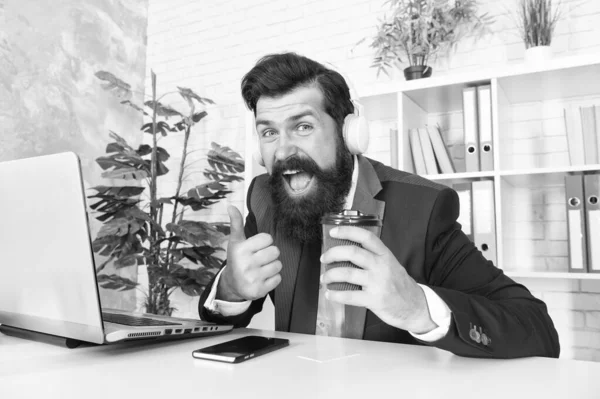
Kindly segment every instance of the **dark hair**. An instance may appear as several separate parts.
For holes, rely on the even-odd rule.
[[[325,112],[331,116],[337,124],[340,133],[345,117],[354,112],[354,107],[350,99],[349,87],[341,74],[315,61],[292,52],[287,53],[271,54],[262,57],[256,64],[243,78],[241,84],[242,96],[248,108],[256,114],[256,105],[261,96],[275,97],[284,95],[301,86],[308,86],[315,85],[320,88],[323,95],[323,104]]]

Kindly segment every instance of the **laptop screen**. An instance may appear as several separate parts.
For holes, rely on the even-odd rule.
[[[43,156],[0,163],[0,324],[65,337],[99,343],[103,342],[103,332],[95,273],[86,214],[85,197],[78,158],[73,152]]]

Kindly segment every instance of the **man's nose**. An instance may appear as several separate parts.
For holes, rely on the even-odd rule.
[[[298,148],[293,138],[288,134],[281,134],[278,141],[278,145],[275,154],[275,159],[278,161],[282,161],[294,155],[298,152]]]

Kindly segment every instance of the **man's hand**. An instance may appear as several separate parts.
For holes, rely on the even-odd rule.
[[[280,272],[283,266],[278,259],[280,253],[277,247],[273,246],[273,239],[269,234],[261,233],[246,240],[244,232],[242,215],[236,207],[229,205],[228,209],[231,225],[231,232],[227,250],[227,264],[220,278],[217,290],[216,299],[233,302],[234,301],[254,300],[263,297],[281,282]]]
[[[334,282],[345,282],[363,286],[361,291],[337,291],[327,290],[326,297],[332,301],[355,306],[365,307],[377,315],[381,320],[390,325],[417,334],[424,334],[434,329],[438,326],[432,321],[424,292],[399,263],[395,257],[377,236],[365,229],[347,226],[341,226],[331,230],[331,237],[348,240],[361,244],[363,248],[356,246],[339,246],[331,248],[322,255],[321,262],[326,263],[349,261],[363,269],[344,267],[333,268],[322,275],[322,284],[328,284]]]

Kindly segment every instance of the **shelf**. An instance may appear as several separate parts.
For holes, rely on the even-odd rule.
[[[446,174],[426,175],[421,176],[431,181],[448,180],[468,179],[487,178],[494,178],[494,172],[488,171],[483,172],[479,172],[459,173]]]
[[[527,73],[514,76],[500,78],[498,82],[504,91],[510,104],[552,101],[558,99],[578,98],[600,94],[600,64],[593,65],[573,66],[574,67],[563,69],[557,69]],[[586,84],[581,84],[581,82],[586,82]]]
[[[600,280],[600,273],[572,273],[550,272],[515,272],[505,271],[505,273],[508,277],[521,278],[543,278],[566,279],[595,280]]]
[[[596,164],[592,165],[579,165],[563,167],[549,168],[539,168],[529,169],[513,170],[499,171],[498,175],[503,177],[506,176],[520,176],[542,174],[554,174],[556,173],[561,174],[566,173],[596,171],[600,171],[600,164]]]
[[[401,92],[408,93],[426,89],[438,89],[442,87],[453,85],[467,85],[474,82],[483,81],[489,81],[494,78],[501,79],[516,77],[515,83],[522,77],[537,73],[543,74],[557,72],[556,78],[563,72],[568,73],[571,68],[592,66],[600,63],[600,56],[592,54],[561,57],[557,57],[541,65],[530,65],[522,62],[487,68],[480,68],[459,73],[455,72],[436,74],[435,70],[432,77],[424,79],[418,79],[410,81],[405,81],[403,76],[397,80],[389,81],[383,81],[375,83],[370,82],[357,88],[361,98]],[[591,84],[596,87],[600,81],[593,74]],[[593,66],[589,71],[594,72]],[[397,73],[401,77],[401,70]]]
[[[600,172],[600,164],[596,164],[594,165],[586,165],[562,167],[550,168],[540,168],[502,171],[496,172],[490,171],[446,174],[426,175],[421,176],[432,181],[446,180],[469,179],[504,177],[508,178],[513,177],[517,178],[522,177],[526,178],[529,176],[553,174],[557,174],[561,175],[566,173],[587,172]],[[557,178],[562,179],[563,175]]]

